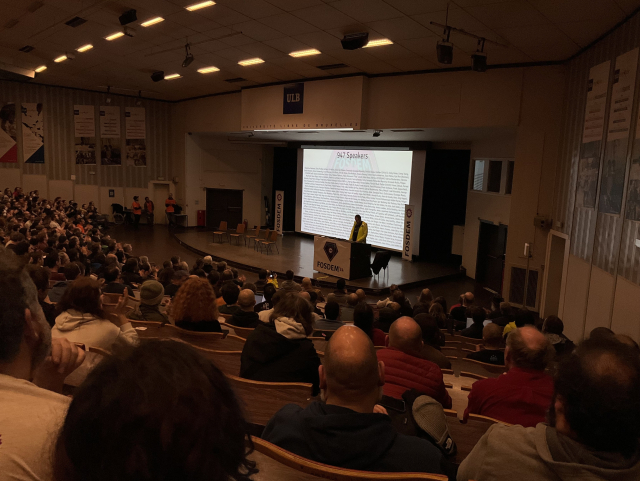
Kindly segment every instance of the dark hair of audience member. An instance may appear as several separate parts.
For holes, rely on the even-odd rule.
[[[372,339],[373,333],[374,313],[372,307],[365,302],[359,302],[354,309],[353,316],[354,325],[359,328],[363,331]]]
[[[596,327],[590,332],[589,339],[600,339],[605,340],[610,339],[615,337],[615,333],[611,329],[604,327]]]
[[[553,356],[553,347],[545,340],[545,348],[541,349],[530,349],[523,338],[520,329],[510,331],[507,337],[506,345],[509,350],[512,361],[515,366],[519,368],[536,370],[541,371],[545,369]]]
[[[401,289],[395,289],[391,295],[391,301],[396,302],[402,306],[405,302],[405,295]]]
[[[115,282],[118,278],[120,274],[120,270],[115,266],[109,266],[111,267],[106,268],[104,272],[104,277],[105,283],[108,283]]]
[[[170,267],[171,268],[163,268],[158,274],[158,281],[166,287],[172,280],[175,276],[175,271],[174,269]]]
[[[59,260],[59,256],[58,252],[54,250],[55,251],[52,251],[45,257],[44,262],[44,267],[50,268],[50,269],[54,268]]]
[[[301,324],[304,328],[307,336],[309,336],[313,330],[312,326],[313,320],[313,309],[310,303],[305,299],[295,293],[288,293],[283,295],[275,305],[274,310],[269,319],[273,321],[281,317],[289,318]]]
[[[627,457],[637,450],[640,434],[640,411],[637,406],[640,395],[640,358],[636,350],[612,338],[589,339],[581,343],[573,355],[567,357],[560,363],[555,378],[555,392],[549,415],[551,425],[555,425],[556,416],[555,407],[555,399],[559,397],[564,405],[564,415],[570,427],[580,442],[597,451],[621,453]]]
[[[50,273],[48,269],[41,267],[33,265],[28,265],[26,269],[30,277],[34,283],[38,291],[46,291],[49,287]]]
[[[550,315],[545,319],[543,323],[542,332],[545,333],[560,335],[562,334],[564,329],[564,325],[561,319],[554,315]]]
[[[426,304],[425,304],[420,303],[416,304],[413,310],[413,315],[415,316],[419,314],[425,314],[429,312],[430,306]]]
[[[338,279],[338,280],[336,283],[337,290],[343,291],[346,287],[346,281],[343,279]]]
[[[258,276],[259,280],[266,280],[268,274],[266,270],[265,269],[261,269],[258,273]]]
[[[276,292],[276,289],[274,285],[270,283],[269,283],[264,286],[263,293],[265,298],[268,302],[272,301],[273,298]]]
[[[246,458],[252,449],[245,446],[245,422],[238,400],[225,377],[218,368],[188,345],[179,342],[150,340],[142,345],[106,359],[95,368],[75,393],[54,448],[53,461],[54,480],[59,481],[77,481],[94,480],[105,481],[170,480],[187,479],[193,481],[248,481],[257,470],[254,462]]]
[[[239,290],[238,285],[232,281],[228,281],[223,284],[222,283],[221,292],[224,301],[227,305],[231,305],[236,304],[239,294]]]
[[[294,272],[291,270],[287,270],[285,274],[286,280],[288,280],[292,281],[294,278]]]
[[[466,317],[472,319],[474,324],[482,324],[486,319],[486,313],[484,309],[477,306],[467,308],[466,313]]]
[[[441,328],[445,328],[446,324],[447,317],[445,312],[441,304],[434,301],[431,305],[429,309],[428,314],[432,316],[436,321],[440,329]]]
[[[332,300],[333,301],[328,301],[325,306],[325,315],[326,319],[333,320],[337,320],[340,312],[340,307],[338,303]]]
[[[316,291],[310,290],[311,291],[307,291],[310,297],[311,304],[312,303],[315,307],[316,301],[317,303],[318,294]]]
[[[61,299],[56,306],[57,312],[60,313],[70,310],[75,310],[85,314],[90,314],[101,319],[105,317],[104,311],[102,309],[100,283],[90,277],[81,277],[72,282],[66,289]]]
[[[514,320],[517,328],[522,327],[526,325],[530,325],[535,326],[535,317],[532,312],[525,308],[520,308],[515,312],[514,316]]]
[[[415,322],[418,324],[422,332],[422,338],[425,343],[434,347],[439,348],[441,334],[436,319],[432,316],[428,314],[419,314],[414,317]]]
[[[217,271],[213,270],[207,275],[207,279],[216,292],[216,296],[219,297],[219,292],[218,294],[217,289],[220,279],[220,275]]]
[[[441,296],[434,298],[433,304],[434,303],[436,303],[441,305],[446,315],[447,312],[447,302],[445,298]]]
[[[221,281],[224,282],[233,280],[233,274],[231,270],[227,269],[223,271],[221,275]]]
[[[195,269],[192,271],[192,275],[194,275],[200,278],[205,278],[206,280],[207,275],[203,269]]]
[[[72,281],[76,279],[81,273],[80,268],[76,263],[72,262],[68,263],[63,269],[63,272],[65,277],[67,281]]]

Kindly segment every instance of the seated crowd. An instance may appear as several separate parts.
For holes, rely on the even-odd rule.
[[[310,383],[313,397],[305,407],[290,403],[274,414],[260,437],[303,458],[338,467],[366,471],[435,473],[459,480],[567,479],[640,480],[640,350],[632,338],[601,328],[593,329],[588,339],[576,345],[563,334],[563,322],[553,315],[539,323],[532,313],[496,299],[488,310],[476,305],[473,293],[465,293],[449,310],[445,299],[424,288],[413,303],[395,284],[386,299],[370,303],[362,289],[350,293],[341,279],[332,292],[324,292],[307,277],[298,282],[293,271],[287,271],[283,281],[264,269],[253,284],[235,269],[208,256],[190,266],[175,255],[159,268],[106,234],[94,206],[40,199],[35,191],[26,195],[17,189],[0,200],[0,472],[0,479],[56,480],[119,479],[250,480],[261,468],[253,458],[243,409],[228,380],[216,366],[185,341],[140,339],[131,321],[148,321],[196,332],[250,329],[241,353],[239,377],[255,381]],[[445,338],[475,341],[477,348],[466,356],[474,362],[504,368],[506,373],[473,382],[462,422],[477,414],[496,420],[459,466],[454,463],[455,445],[442,419],[453,404],[442,372],[453,365],[443,353]],[[66,377],[83,368],[90,347],[112,354],[90,368],[72,398],[62,395]],[[398,422],[397,405],[413,413]],[[314,340],[326,342],[324,352],[317,352]]]

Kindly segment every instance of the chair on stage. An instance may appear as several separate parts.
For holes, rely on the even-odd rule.
[[[260,237],[260,233],[261,229],[255,225],[254,229],[255,231],[255,235],[245,235],[245,240],[248,246],[250,247],[251,240],[254,240],[254,249],[255,247],[256,242]]]
[[[236,231],[234,234],[228,234],[230,244],[231,238],[235,238],[237,242],[236,241],[236,245],[239,245],[239,242],[240,238],[243,238],[245,242],[245,247],[246,245],[246,239],[244,239],[245,229],[245,225],[243,224],[238,224]]]
[[[217,234],[220,238],[220,242],[222,242],[222,237],[225,235],[229,238],[227,230],[227,222],[225,221],[221,221],[218,230],[213,232],[213,242],[215,243],[216,236]]]
[[[262,242],[268,239],[271,232],[271,231],[268,227],[265,232],[265,233],[264,237],[260,238],[261,237],[256,237],[254,240],[254,249],[260,248],[261,251],[262,246]]]
[[[390,252],[386,251],[379,250],[376,254],[372,263],[371,268],[375,276],[379,275],[380,270],[384,269],[386,275],[389,262],[391,258]]]
[[[271,250],[271,246],[275,246],[278,253],[279,255],[279,250],[277,246],[278,231],[271,231],[269,236],[264,240],[260,241],[261,251],[262,253],[262,247],[263,245],[266,249],[266,250],[267,256]]]

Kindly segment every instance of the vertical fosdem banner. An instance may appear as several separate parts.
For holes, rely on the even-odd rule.
[[[4,103],[0,109],[0,163],[17,163],[17,144],[16,121],[16,108],[15,103]]]
[[[414,205],[405,204],[404,232],[403,233],[403,252],[402,256],[403,260],[407,260],[412,261],[412,238],[413,234],[414,214]]]
[[[44,163],[44,128],[43,103],[24,103],[21,105],[22,123],[23,157],[25,163],[35,163],[39,164]]]
[[[284,191],[276,191],[275,196],[276,201],[275,204],[275,221],[274,223],[276,232],[280,235],[284,234],[283,233],[283,209],[284,195]]]
[[[125,107],[125,128],[127,166],[147,167],[146,152],[146,130],[145,107]]]
[[[115,106],[100,106],[99,116],[100,126],[101,152],[101,165],[118,166],[122,164],[121,147],[121,131],[120,108]]]
[[[95,109],[93,105],[74,105],[74,126],[75,148],[75,157],[77,165],[96,165],[96,154],[95,150],[96,144],[95,113]]]

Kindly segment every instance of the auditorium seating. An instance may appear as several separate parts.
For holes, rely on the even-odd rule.
[[[240,372],[241,358],[242,351],[226,351],[201,348],[197,346],[192,346],[195,348],[204,356],[211,361],[227,376],[238,376]]]
[[[233,330],[236,336],[246,340],[251,333],[256,329],[254,328],[249,328],[239,327],[228,324],[227,325],[228,328]]]
[[[302,481],[324,479],[337,481],[380,480],[423,481],[423,480],[446,481],[447,477],[443,475],[420,473],[382,473],[353,470],[335,467],[302,458],[273,444],[256,437],[252,437],[254,452],[248,457],[255,461],[260,472],[252,478],[257,481],[277,480],[282,481]]]
[[[242,351],[245,341],[243,338],[230,334],[226,330],[221,333],[201,333],[180,329],[171,324],[162,325],[156,322],[130,320],[131,324],[137,330],[139,338],[144,339],[170,339],[182,341],[190,344],[196,347],[221,351]]]
[[[328,342],[325,338],[321,337],[308,337],[308,339],[312,340],[313,343],[316,350],[323,353],[325,352],[327,342]]]
[[[465,423],[458,419],[458,412],[446,408],[445,411],[449,433],[456,443],[457,447],[457,452],[454,461],[457,464],[461,463],[468,455],[475,446],[479,440],[493,424],[497,423],[508,424],[485,416],[470,414],[467,422]]]

